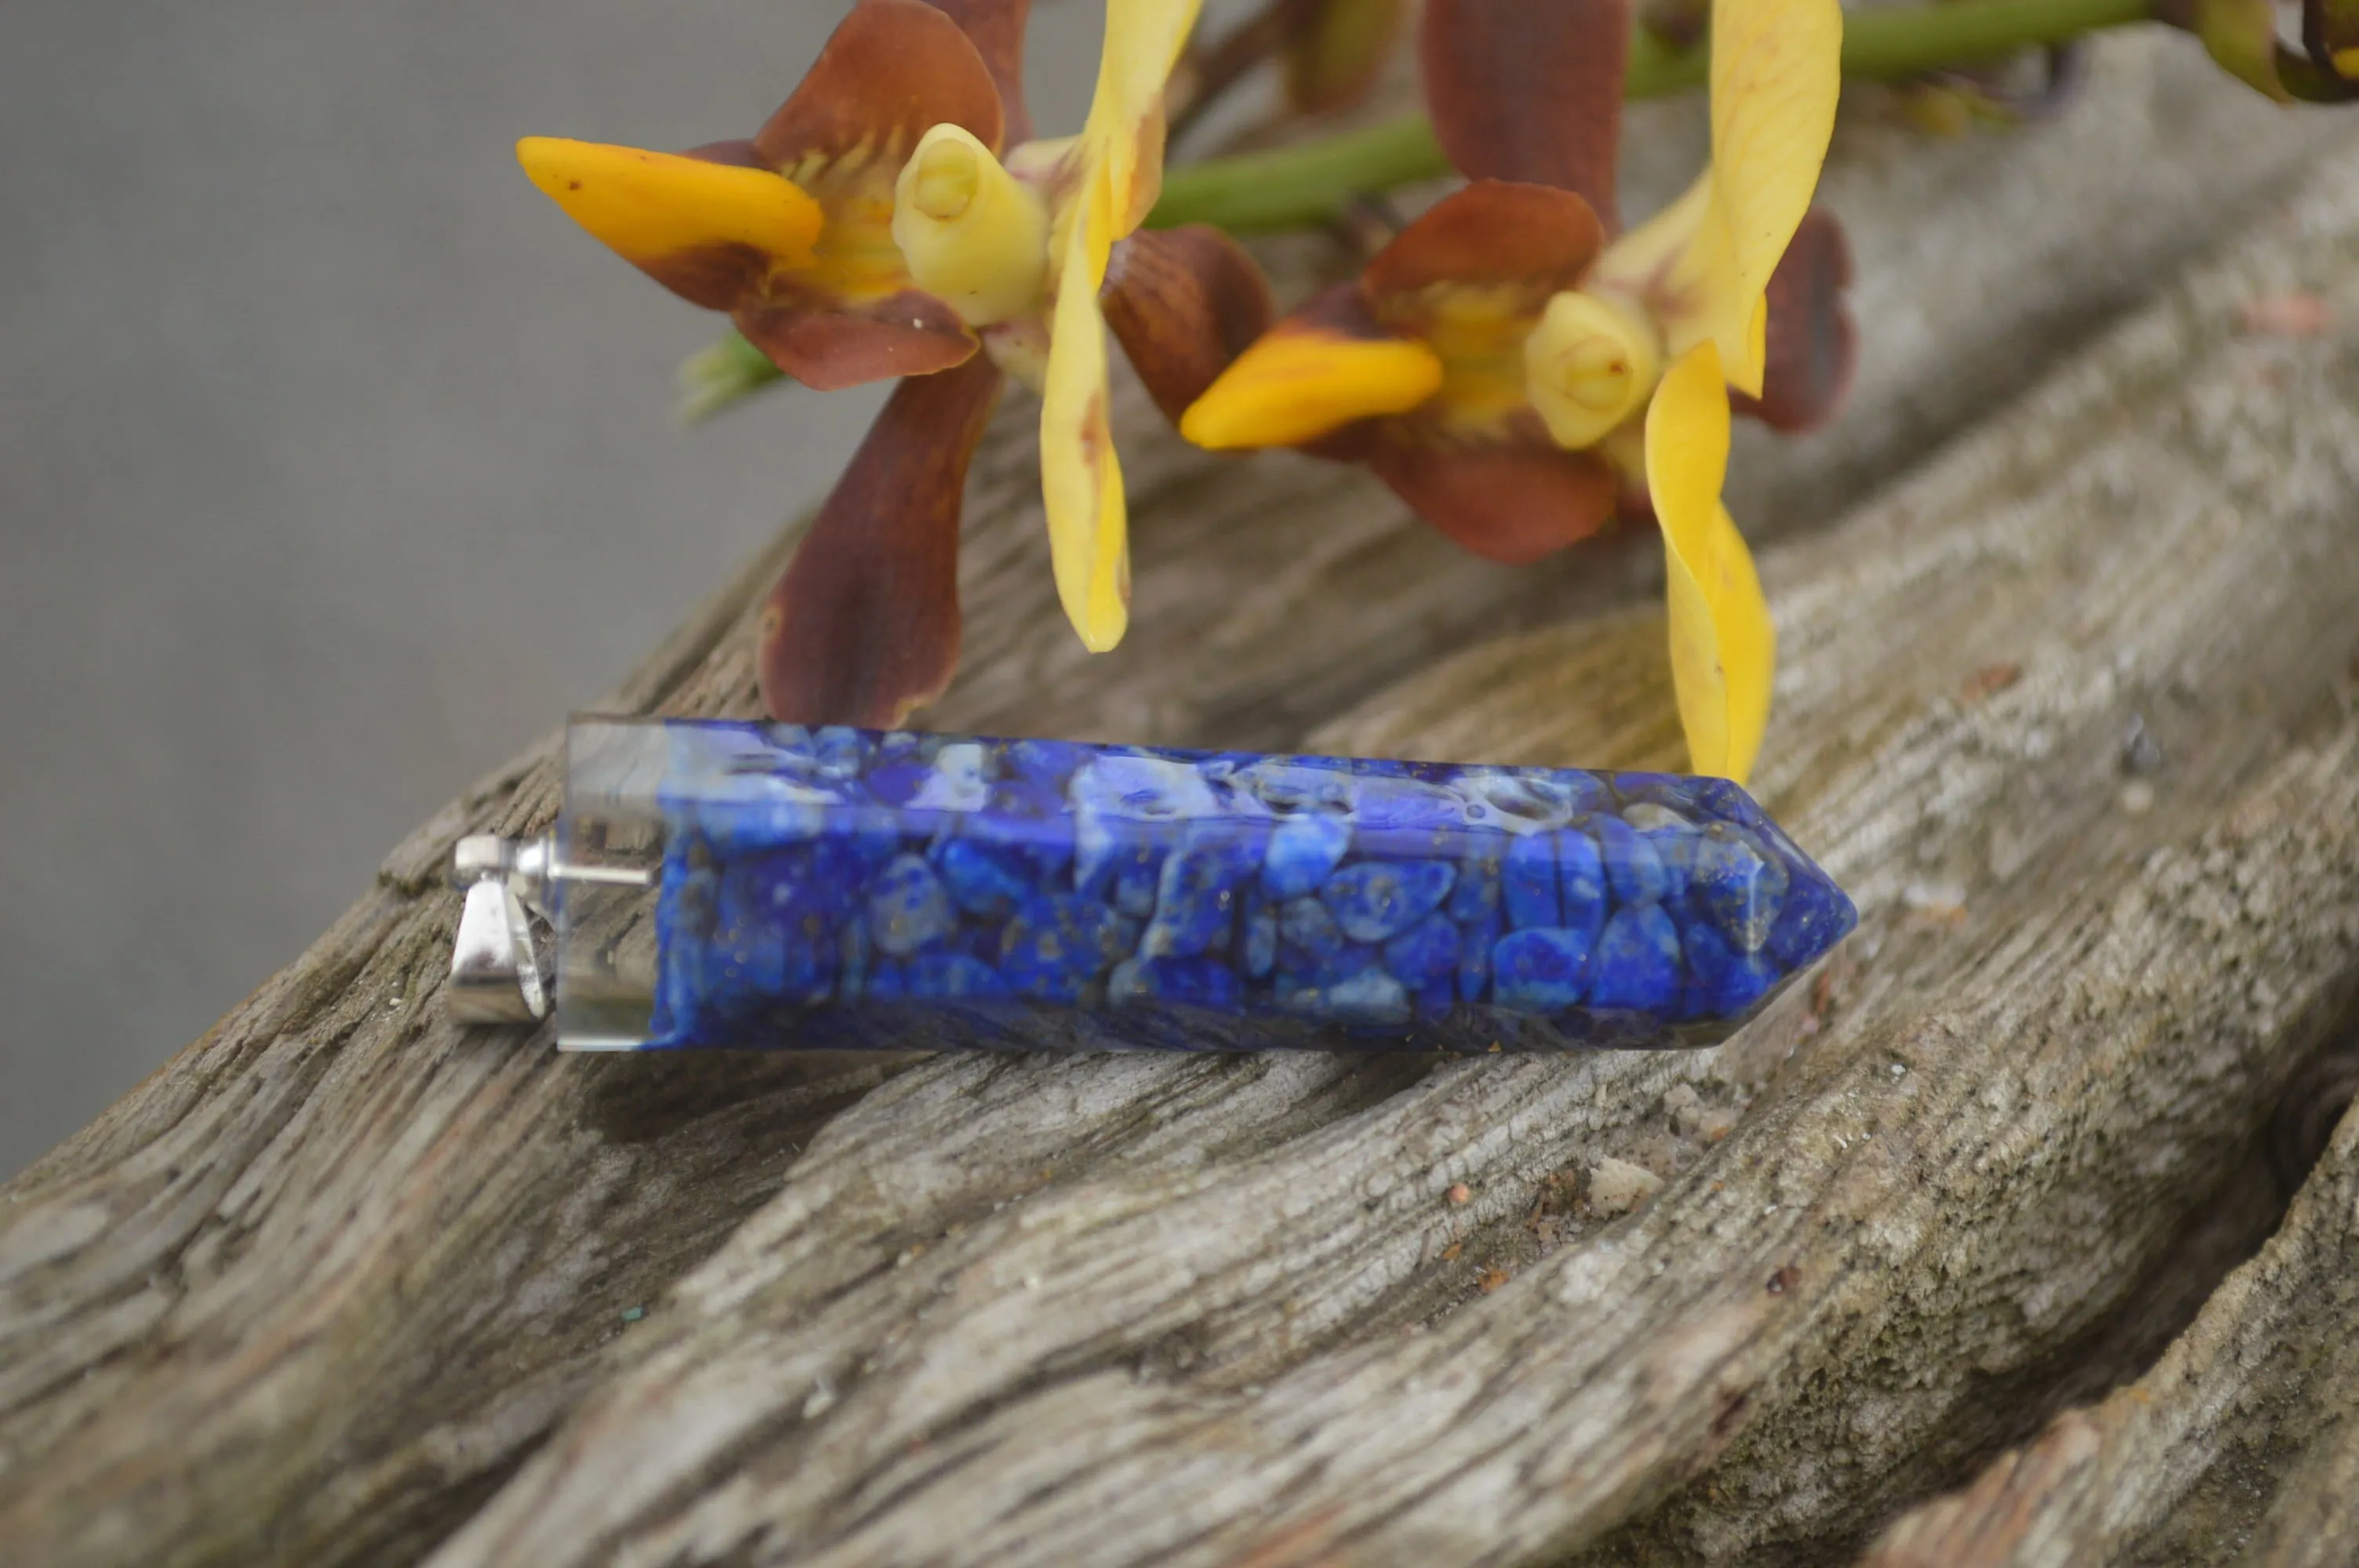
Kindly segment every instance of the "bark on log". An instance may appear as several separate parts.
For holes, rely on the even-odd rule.
[[[2359,139],[2333,121],[2286,119],[2158,46],[2107,50],[2099,92],[2050,131],[1937,148],[1854,132],[1833,189],[1861,241],[1870,366],[1845,431],[1750,467],[1787,541],[1764,557],[1788,652],[1763,792],[1863,900],[1865,926],[1813,986],[1718,1052],[1549,1060],[756,1057],[564,1060],[518,1038],[451,1031],[435,1000],[455,903],[438,875],[459,832],[539,824],[555,806],[546,743],[437,816],[310,952],[72,1141],[10,1184],[0,1210],[0,1540],[27,1563],[1256,1563],[1842,1561],[1922,1498],[1875,1549],[1888,1562],[2142,1562],[2245,1542],[2262,1562],[2354,1562],[2359,1357],[2347,1338],[2356,1132],[2349,1123],[2284,1222],[2267,1157],[2272,1112],[2351,1026],[2359,964]],[[1131,645],[1085,662],[1054,616],[1018,409],[987,449],[969,548],[970,673],[932,719],[941,726],[1241,744],[1311,742],[1399,754],[1629,764],[1677,759],[1647,553],[1511,575],[1462,561],[1341,470],[1223,464],[1136,439],[1140,599]],[[777,553],[723,590],[616,697],[626,709],[743,711],[751,694],[744,620]],[[2056,325],[2153,290],[2201,223],[2107,232],[2090,214],[2164,207],[2182,181],[2252,231],[1986,419],[2055,360]],[[2312,338],[2251,332],[2246,306],[2301,290],[2327,300],[2338,324]],[[1886,482],[1931,434],[1965,429],[1940,457],[1832,526],[1807,518]],[[2006,248],[1949,241],[1995,222],[2049,269],[2030,286]],[[2168,765],[2127,779],[2119,750],[2135,714]],[[2166,135],[2168,157],[2104,157]]]

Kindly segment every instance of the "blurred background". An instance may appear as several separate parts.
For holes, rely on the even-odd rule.
[[[533,132],[672,148],[752,132],[799,79],[847,0],[8,0],[0,61],[0,1177],[16,1172],[83,1123],[296,955],[364,889],[384,852],[450,795],[621,677],[699,600],[832,481],[882,395],[783,392],[690,434],[672,423],[673,369],[717,328],[582,236],[515,168],[512,142]],[[1090,6],[1040,0],[1029,65],[1035,110],[1049,131],[1078,128],[1098,46]]]

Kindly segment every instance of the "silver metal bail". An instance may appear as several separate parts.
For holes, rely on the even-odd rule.
[[[549,839],[516,840],[478,834],[461,839],[453,854],[453,881],[465,890],[465,900],[457,929],[446,1002],[451,1018],[468,1023],[527,1023],[545,1018],[549,1010],[549,989],[532,932],[530,906],[541,906],[552,857]]]

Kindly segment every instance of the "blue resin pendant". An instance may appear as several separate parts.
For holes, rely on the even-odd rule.
[[[741,1047],[1561,1050],[1711,1044],[1852,929],[1852,903],[1733,783],[1708,778],[1212,752],[731,722],[581,720],[570,731],[566,806],[553,840],[518,853],[490,839],[462,847],[462,876],[473,881],[452,997],[468,1017],[517,1011],[490,974],[527,948],[517,884],[555,926],[558,1041],[570,1049]]]

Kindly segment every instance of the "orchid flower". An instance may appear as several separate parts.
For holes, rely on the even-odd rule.
[[[1208,448],[1285,445],[1366,462],[1428,520],[1467,546],[1503,561],[1528,561],[1597,531],[1627,492],[1646,494],[1666,539],[1672,673],[1693,769],[1743,780],[1759,750],[1768,709],[1775,634],[1745,542],[1721,503],[1732,402],[1781,429],[1806,429],[1830,416],[1847,388],[1854,342],[1839,297],[1850,267],[1839,228],[1809,207],[1832,130],[1842,26],[1838,0],[1714,0],[1711,85],[1712,167],[1679,203],[1600,250],[1614,221],[1619,104],[1630,27],[1627,0],[1571,0],[1541,8],[1516,0],[1429,0],[1421,40],[1427,94],[1442,146],[1473,181],[1406,228],[1355,281],[1315,299],[1248,350],[1183,417],[1182,433]]]
[[[1125,502],[1107,425],[1109,324],[1160,407],[1174,419],[1269,319],[1268,295],[1257,269],[1224,234],[1201,227],[1133,235],[1160,187],[1163,86],[1194,22],[1198,0],[1111,0],[1096,98],[1082,135],[1062,142],[1031,142],[1019,70],[1029,0],[859,0],[793,96],[755,139],[674,155],[535,138],[518,146],[527,172],[585,229],[685,298],[730,313],[743,335],[790,376],[819,388],[903,376],[764,607],[756,671],[767,708],[781,720],[895,725],[948,685],[961,636],[956,552],[965,476],[1006,373],[1042,393],[1042,476],[1060,595],[1087,646],[1110,648],[1125,630],[1128,586]]]
[[[546,137],[526,137],[516,151],[528,178],[592,235],[690,303],[728,312],[740,331],[793,378],[822,390],[948,369],[973,357],[979,342],[951,308],[914,286],[889,232],[896,181],[905,161],[929,126],[951,122],[995,150],[1023,121],[1017,81],[1023,5],[934,5],[922,0],[859,0],[795,92],[751,140],[713,143],[679,155]],[[969,12],[1015,23],[971,35],[961,22]]]

